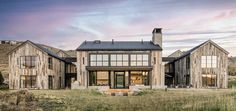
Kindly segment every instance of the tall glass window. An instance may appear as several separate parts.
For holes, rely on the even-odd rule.
[[[129,64],[129,58],[128,54],[111,54],[111,66],[128,66]]]
[[[23,88],[35,88],[36,86],[36,75],[21,75],[20,78],[20,87]]]
[[[20,67],[23,68],[34,68],[36,65],[36,56],[21,56],[20,59],[19,63],[20,61]]]
[[[53,61],[52,57],[49,57],[48,60],[48,67],[49,69],[53,69]]]
[[[92,86],[108,86],[109,84],[109,72],[107,71],[93,71],[89,73],[89,85]]]
[[[202,86],[205,87],[209,87],[207,86],[211,87],[215,87],[216,85],[216,75],[210,74],[202,74]]]
[[[131,54],[130,58],[131,56],[131,66],[148,66],[149,64],[149,58],[148,54]]]
[[[131,71],[130,74],[130,81],[131,85],[149,85],[149,73],[146,71]]]
[[[108,54],[91,54],[90,57],[90,66],[108,66],[109,58],[108,59]]]
[[[202,56],[201,59],[201,67],[204,68],[217,68],[217,56]]]

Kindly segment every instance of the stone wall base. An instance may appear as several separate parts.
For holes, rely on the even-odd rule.
[[[71,83],[71,89],[86,89],[86,86],[81,86],[78,81],[74,81],[76,82]]]

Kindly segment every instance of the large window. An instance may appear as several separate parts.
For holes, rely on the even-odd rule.
[[[201,59],[201,67],[204,68],[217,68],[217,56],[202,56]]]
[[[149,58],[148,54],[131,54],[130,59],[131,57],[131,66],[148,66],[149,64]]]
[[[109,58],[108,59],[108,54],[91,54],[90,57],[90,66],[108,66]]]
[[[209,87],[207,86],[211,87],[215,87],[216,85],[216,75],[210,74],[202,74],[202,86],[205,87]]]
[[[48,67],[49,69],[53,69],[53,61],[52,57],[49,57],[48,60]]]
[[[128,66],[129,64],[129,58],[128,54],[113,54],[109,57],[111,57],[111,63],[110,61],[111,65],[112,66]]]
[[[21,56],[20,59],[20,67],[23,68],[34,68],[36,65],[36,56]],[[19,65],[19,62],[18,63]]]
[[[146,71],[131,71],[130,74],[130,81],[131,85],[149,85],[149,73]]]
[[[149,55],[147,54],[90,54],[90,58],[89,60],[90,66],[149,66]]]
[[[36,88],[36,75],[21,75],[20,78],[20,87],[23,88]]]
[[[108,86],[109,84],[109,72],[107,71],[93,71],[89,73],[89,86]]]

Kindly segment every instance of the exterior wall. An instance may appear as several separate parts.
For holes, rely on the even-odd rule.
[[[86,88],[88,85],[88,80],[87,82],[88,78],[88,73],[90,73],[86,70],[86,66],[90,65],[88,63],[89,55],[88,57],[88,52],[84,51],[78,51],[77,54],[77,82],[78,82],[77,86],[84,88]],[[84,62],[83,60],[84,58]]]
[[[53,76],[53,89],[58,89],[60,85],[60,83],[63,88],[64,86],[64,77],[65,63],[64,62],[52,57],[53,59],[53,69],[48,69],[48,57],[50,57],[47,53],[43,52],[40,50],[35,46],[30,43],[26,43],[25,45],[18,47],[18,49],[13,52],[9,55],[9,85],[10,89],[20,89],[20,76],[23,75],[35,75],[37,76],[36,81],[36,85],[37,89],[48,89],[48,76],[51,75]],[[26,69],[20,68],[20,63],[18,66],[17,62],[17,58],[19,58],[22,56],[36,56],[36,64],[35,68],[30,69],[24,68]],[[61,83],[58,82],[60,82],[59,77],[61,77]]]
[[[191,57],[191,85],[192,83],[193,87],[200,88],[202,87],[202,71],[208,72],[211,73],[215,73],[217,76],[217,87],[220,88],[227,88],[228,84],[228,77],[227,73],[228,63],[228,55],[222,51],[222,50],[215,46],[211,43],[207,43],[207,44],[202,47],[201,47],[192,53],[190,59]],[[201,66],[201,56],[217,56],[217,68],[210,68],[202,69]]]
[[[87,71],[86,66],[89,66],[89,54],[94,53],[108,53],[113,54],[120,53],[124,54],[129,53],[149,53],[150,55],[151,65],[153,68],[153,70],[149,72],[152,74],[150,74],[152,79],[150,80],[151,84],[152,87],[153,85],[153,88],[159,87],[163,87],[164,85],[164,67],[162,64],[162,52],[160,51],[78,51],[77,54],[77,84],[75,81],[74,85],[76,89],[87,88],[88,86],[88,77],[89,71]],[[157,59],[155,59],[156,61],[154,63],[154,56]],[[111,76],[113,72],[114,71],[111,71]],[[84,62],[83,60],[84,58]],[[113,85],[112,83],[111,85]]]
[[[162,64],[162,52],[160,51],[152,51],[151,54],[151,65],[153,68],[151,75],[151,79],[152,87],[153,88],[163,87],[165,82],[164,81],[165,76],[164,73],[164,66]],[[154,59],[155,57],[156,58],[155,60],[157,61],[154,61]]]
[[[190,74],[190,68],[187,68],[187,64],[190,65],[187,59],[189,59],[189,56],[187,56],[185,57],[180,59],[174,63],[175,67],[175,85],[183,86],[187,86],[191,85],[187,82],[190,80],[187,80],[187,76],[191,75]]]

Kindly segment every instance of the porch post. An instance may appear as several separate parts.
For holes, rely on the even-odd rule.
[[[152,71],[149,71],[149,79],[150,89],[152,89],[152,78],[153,80],[152,75]]]

